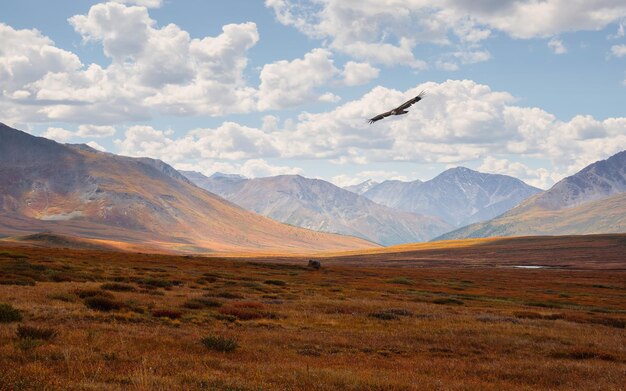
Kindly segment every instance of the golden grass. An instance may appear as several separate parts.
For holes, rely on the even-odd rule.
[[[626,382],[626,271],[519,270],[508,268],[407,268],[342,265],[340,260],[323,260],[321,271],[306,269],[306,259],[290,258],[277,263],[266,260],[225,259],[78,250],[1,247],[0,252],[0,274],[31,278],[35,285],[0,285],[0,303],[8,303],[22,312],[22,322],[0,324],[0,390],[40,389],[225,390],[364,390],[514,390],[550,389],[620,390]],[[95,295],[111,297],[123,307],[106,312],[89,309],[84,300]],[[18,338],[19,325],[56,332],[52,339]]]

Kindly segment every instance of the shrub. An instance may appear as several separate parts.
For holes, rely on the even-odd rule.
[[[210,308],[221,307],[222,303],[218,301],[208,298],[202,297],[200,298],[193,298],[184,303],[183,306],[190,309],[195,309]]]
[[[65,302],[74,302],[77,298],[77,296],[71,293],[56,293],[48,295],[48,299],[49,298],[53,300],[57,300]]]
[[[0,323],[4,323],[19,322],[22,318],[22,313],[17,308],[13,308],[11,304],[0,303]]]
[[[241,299],[244,297],[241,295],[236,293],[226,292],[218,292],[220,293],[212,294],[207,294],[204,296],[211,296],[228,299]]]
[[[270,285],[281,286],[285,286],[288,284],[284,281],[280,280],[265,280],[264,283]]]
[[[112,291],[125,292],[131,292],[137,290],[132,285],[120,283],[105,283],[101,285],[101,289],[103,289]]]
[[[462,301],[457,299],[451,298],[439,298],[441,299],[437,299],[433,300],[433,303],[438,304],[447,304],[458,305],[462,305],[465,303]]]
[[[164,309],[158,309],[160,310],[156,310],[152,311],[152,315],[155,317],[165,317],[171,319],[178,319],[182,317],[182,312],[174,310]]]
[[[408,278],[404,277],[396,277],[398,278],[394,278],[387,281],[389,283],[398,284],[409,285],[413,285],[414,283],[414,281]]]
[[[144,279],[140,280],[140,284],[148,286],[150,287],[161,288],[165,288],[170,287],[174,284],[173,283],[167,280],[156,278],[146,278],[148,279]]]
[[[379,312],[375,312],[368,315],[370,317],[382,320],[395,320],[399,319],[399,316],[395,314],[383,311]]]
[[[17,322],[22,320],[22,316],[20,310],[16,309],[10,304],[0,303],[0,323],[4,323]]]
[[[75,294],[82,299],[98,296],[99,297],[112,299],[115,297],[110,293],[105,291],[99,290],[89,289],[85,289],[87,290],[77,290],[76,289]]]
[[[30,326],[24,325],[20,325],[17,329],[16,334],[18,338],[22,339],[45,340],[51,340],[57,336],[57,331],[51,328],[39,327]]]
[[[200,341],[207,349],[222,352],[231,352],[238,348],[238,344],[235,338],[231,338],[222,336],[207,336]]]
[[[33,286],[37,283],[36,282],[33,278],[22,276],[9,275],[7,276],[2,276],[0,279],[0,285],[8,285],[29,286]]]
[[[100,296],[92,296],[84,299],[84,303],[88,308],[100,311],[106,312],[122,308],[122,304],[108,297]]]

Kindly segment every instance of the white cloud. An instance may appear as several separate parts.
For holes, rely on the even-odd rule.
[[[551,38],[547,45],[555,54],[563,54],[567,53],[567,50],[563,43],[563,41],[559,39],[552,37],[554,38]]]
[[[621,58],[622,57],[626,56],[626,45],[622,44],[620,45],[613,45],[611,48],[611,54],[615,57]]]
[[[563,0],[512,0],[472,2],[463,0],[365,0],[359,1],[329,0],[310,2],[295,0],[266,0],[265,4],[273,10],[279,23],[296,28],[312,38],[327,39],[329,48],[368,62],[389,65],[406,65],[421,69],[425,68],[425,63],[416,57],[416,46],[422,43],[449,45],[456,44],[458,53],[474,50],[497,29],[514,38],[546,38],[568,32],[584,30],[599,30],[626,17],[626,4],[621,0],[605,0],[600,3]],[[448,61],[440,62],[439,67],[453,69]]]
[[[70,131],[63,128],[55,127],[50,127],[41,135],[44,137],[62,143],[69,141],[75,135]]]
[[[87,142],[86,145],[90,146],[90,147],[102,152],[106,152],[106,149],[102,146],[96,142],[94,141],[89,141],[91,142]]]
[[[327,50],[318,48],[306,53],[302,59],[296,59],[292,61],[280,61],[264,65],[260,74],[259,101],[258,106],[260,110],[276,109],[292,107],[308,101],[312,101],[324,96],[316,91],[317,87],[322,86],[337,74],[338,70],[334,65],[331,53]]]
[[[163,4],[163,0],[112,0],[112,1],[134,5],[141,6],[149,8],[158,8],[162,6]]]
[[[115,127],[111,126],[86,125],[85,125],[80,125],[76,134],[81,137],[87,138],[90,137],[100,138],[105,137],[109,137],[114,135],[116,131]]]
[[[550,187],[550,185],[562,178],[564,176],[557,173],[550,173],[547,169],[543,168],[532,169],[523,163],[517,162],[513,162],[507,159],[498,159],[491,156],[487,156],[483,159],[483,163],[478,168],[479,171],[489,173],[507,175],[519,178],[523,178],[526,183],[539,188],[546,189]]]
[[[41,122],[53,120],[59,122],[90,123],[101,125],[133,120],[146,120],[156,113],[171,115],[222,115],[256,110],[256,90],[246,85],[243,73],[247,65],[247,51],[258,42],[259,37],[255,23],[230,24],[223,27],[223,32],[215,37],[194,38],[174,24],[158,27],[145,7],[129,6],[115,2],[95,4],[86,15],[75,15],[68,21],[82,37],[85,44],[101,44],[105,55],[111,59],[111,64],[105,67],[95,64],[83,65],[75,54],[55,47],[51,40],[35,30],[17,30],[0,23],[0,38],[3,47],[0,53],[0,82],[3,86],[0,98],[0,107],[7,122]],[[156,1],[145,5],[158,5]]]
[[[342,75],[344,84],[350,86],[354,86],[358,85],[365,84],[375,79],[379,76],[380,70],[374,67],[367,63],[359,63],[352,61],[348,61],[345,65]]]
[[[404,161],[425,164],[460,165],[482,161],[484,170],[513,174],[536,186],[545,187],[565,175],[573,174],[591,162],[603,159],[621,150],[626,143],[626,118],[596,119],[590,116],[577,116],[564,121],[539,108],[517,106],[515,97],[470,80],[449,80],[442,83],[424,83],[402,92],[377,86],[359,99],[346,102],[330,111],[318,113],[302,113],[295,119],[286,121],[281,125],[276,117],[266,116],[260,129],[226,121],[217,128],[196,129],[176,138],[164,131],[144,126],[134,126],[127,129],[123,139],[116,141],[121,153],[136,156],[153,156],[174,164],[196,166],[204,162],[250,176],[259,175],[260,169],[253,170],[252,163],[274,159],[323,159],[335,164],[361,164]],[[423,90],[429,91],[427,97],[410,108],[408,115],[387,118],[372,125],[367,124],[366,119],[399,104]],[[530,169],[526,161],[542,161],[543,170]],[[350,178],[341,176],[334,181],[347,183]],[[252,161],[243,172],[243,161]],[[367,179],[375,176],[369,172]]]

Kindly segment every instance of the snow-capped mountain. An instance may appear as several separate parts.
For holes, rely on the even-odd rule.
[[[558,235],[626,232],[626,151],[622,151],[606,160],[593,163],[577,173],[560,181],[547,191],[532,197],[507,213],[489,221],[468,226],[441,236],[442,239],[477,237],[535,235]]]
[[[380,244],[389,245],[428,240],[454,228],[437,218],[396,210],[376,203],[364,197],[319,179],[311,179],[296,175],[286,175],[264,178],[225,181],[223,178],[198,177],[197,173],[188,177],[198,185],[207,189],[246,209],[288,224],[320,231],[351,235],[367,239]]]
[[[371,179],[369,179],[365,181],[355,185],[352,185],[343,187],[344,189],[360,195],[361,195],[369,190],[375,186],[379,184],[379,183]]]
[[[391,207],[415,213],[436,216],[457,227],[492,218],[505,212],[529,197],[541,191],[540,189],[530,186],[518,179],[503,175],[482,173],[463,167],[448,169],[436,177],[426,182],[416,181],[410,182],[386,181],[362,194],[374,201]]]

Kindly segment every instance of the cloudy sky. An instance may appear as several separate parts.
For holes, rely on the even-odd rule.
[[[369,179],[429,179],[449,167],[464,166],[482,171],[513,175],[543,189],[583,167],[626,148],[626,2],[622,0],[468,0],[233,0],[226,2],[195,0],[121,0],[109,2],[62,0],[9,0],[0,2],[0,122],[62,142],[84,143],[112,153],[159,158],[178,168],[211,173],[218,171],[255,177],[291,173],[330,180],[341,186]],[[367,125],[366,119],[401,103],[425,89],[429,96],[412,108],[410,114]]]

